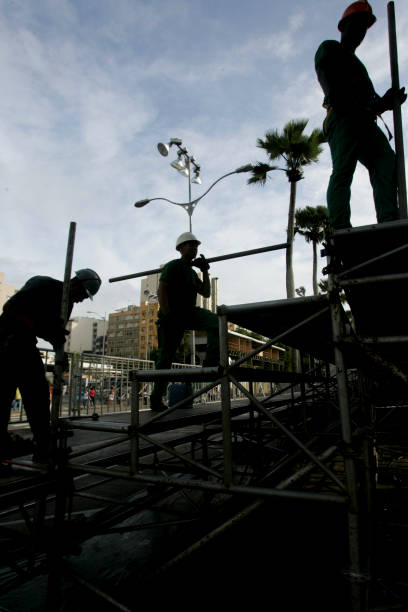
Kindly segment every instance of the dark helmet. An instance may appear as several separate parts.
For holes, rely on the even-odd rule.
[[[76,277],[80,281],[84,288],[89,298],[92,300],[94,295],[98,292],[102,282],[98,274],[92,269],[87,268],[85,269],[81,269],[75,272]]]

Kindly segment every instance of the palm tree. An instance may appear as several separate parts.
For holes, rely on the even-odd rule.
[[[321,243],[324,237],[324,229],[328,219],[328,212],[326,206],[319,206],[315,207],[307,206],[303,209],[297,210],[295,214],[295,225],[294,232],[303,236],[308,243],[312,242],[313,250],[313,292],[315,296],[319,294],[317,279],[317,244]]]
[[[285,161],[285,168],[281,168],[260,162],[254,164],[251,177],[247,183],[265,185],[269,172],[276,169],[282,170],[286,173],[290,186],[290,193],[287,234],[286,263],[286,282],[287,298],[295,298],[295,289],[293,269],[293,250],[296,191],[297,182],[303,178],[302,167],[316,161],[322,151],[321,143],[325,140],[321,129],[314,129],[309,137],[303,133],[308,122],[305,118],[288,122],[280,134],[276,129],[265,133],[265,139],[257,139],[257,147],[264,149],[271,161],[281,158]]]

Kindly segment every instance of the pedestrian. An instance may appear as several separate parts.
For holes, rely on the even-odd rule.
[[[83,405],[84,409],[87,409],[88,405],[89,392],[87,386],[84,390],[83,395]]]
[[[96,391],[95,393],[95,388],[93,385],[90,389],[89,394],[90,403],[91,403],[93,408],[95,408],[95,397]]]
[[[394,153],[384,133],[377,125],[377,119],[385,112],[404,102],[407,97],[404,87],[395,91],[391,88],[381,98],[376,92],[365,67],[354,53],[364,39],[367,31],[377,21],[368,2],[362,0],[353,3],[346,9],[338,25],[341,36],[340,42],[333,40],[326,40],[319,47],[315,56],[315,65],[317,76],[324,93],[324,103],[327,113],[323,126],[330,148],[332,160],[332,171],[327,192],[327,200],[329,223],[335,229],[350,228],[350,206],[351,184],[358,160],[368,169],[373,192],[377,219],[378,223],[396,220],[399,216],[397,197],[396,162]]]
[[[172,260],[163,267],[160,278],[158,292],[159,305],[158,320],[158,352],[155,364],[155,369],[163,369],[170,368],[186,329],[207,331],[207,351],[203,366],[217,365],[219,361],[219,343],[218,320],[217,315],[196,305],[197,293],[207,298],[211,296],[211,288],[208,270],[209,265],[203,256],[197,258],[197,252],[200,241],[190,232],[185,232],[179,236],[176,242],[176,249],[180,254],[180,258]],[[167,409],[162,400],[168,383],[161,379],[155,383],[150,399],[151,410],[158,411]],[[203,274],[202,281],[192,267],[198,268]]]
[[[13,402],[13,410],[17,411],[20,407],[21,399],[21,395],[19,390],[17,387],[16,391],[15,398]]]
[[[36,346],[38,337],[50,342],[56,351],[64,345],[67,332],[64,328],[64,322],[61,318],[61,310],[63,282],[47,276],[36,276],[29,279],[23,287],[7,301],[3,308],[3,313],[0,317],[0,370],[3,377],[2,390],[0,401],[0,459],[13,457],[13,447],[12,440],[7,431],[10,414],[11,403],[19,387],[33,437],[34,453],[34,461],[47,462],[50,448],[50,391],[40,353]],[[68,317],[71,312],[74,304],[96,294],[102,282],[97,273],[90,269],[79,269],[70,281],[69,294]]]

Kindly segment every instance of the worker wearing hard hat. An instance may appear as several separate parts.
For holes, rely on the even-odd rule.
[[[197,250],[200,242],[192,232],[186,232],[177,237],[176,248],[180,253],[181,257],[167,263],[162,270],[159,283],[158,294],[160,307],[158,315],[158,356],[156,362],[156,369],[170,368],[176,352],[186,329],[207,331],[207,351],[203,366],[216,365],[219,361],[218,317],[213,313],[207,310],[196,306],[197,294],[210,298],[211,288],[208,271],[209,265],[203,256],[197,259]],[[155,384],[151,397],[151,409],[157,411],[167,409],[162,400],[167,384],[160,380]],[[192,267],[196,267],[201,270],[203,277],[202,281]]]
[[[396,91],[389,89],[382,98],[375,91],[365,67],[355,54],[356,49],[363,41],[367,31],[376,21],[369,3],[363,0],[351,4],[345,11],[338,25],[341,36],[340,42],[333,40],[326,40],[319,46],[315,58],[315,66],[319,82],[325,95],[323,105],[328,111],[323,127],[329,143],[333,166],[327,193],[328,216],[331,226],[336,229],[351,227],[350,220],[350,189],[357,161],[361,162],[368,169],[373,190],[377,219],[379,223],[394,220],[399,217],[398,211],[395,155],[384,133],[377,125],[377,119],[384,111],[393,109],[394,105],[404,103],[407,97],[403,88]]]
[[[64,345],[67,332],[61,317],[63,286],[61,281],[45,276],[36,276],[29,279],[22,288],[5,303],[0,320],[0,368],[2,379],[0,402],[0,458],[8,458],[14,456],[15,452],[12,441],[7,432],[11,404],[15,396],[16,388],[20,389],[25,411],[33,434],[34,452],[34,460],[46,462],[49,449],[50,418],[49,403],[49,390],[40,353],[36,346],[38,337],[50,342],[55,350]],[[69,290],[68,317],[71,312],[74,304],[93,297],[100,288],[101,280],[96,272],[90,269],[79,269],[70,281]]]

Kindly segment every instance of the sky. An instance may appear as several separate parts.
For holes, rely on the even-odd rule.
[[[180,203],[188,201],[188,180],[168,165],[177,157],[173,146],[167,159],[159,154],[156,143],[178,138],[201,166],[202,185],[192,185],[192,198],[199,197],[219,177],[247,163],[268,160],[255,143],[270,129],[281,130],[288,120],[308,118],[307,134],[323,122],[322,93],[314,72],[314,54],[323,39],[339,39],[337,24],[348,3],[341,0],[251,0],[104,0],[0,0],[0,76],[2,84],[0,103],[0,201],[2,212],[0,266],[7,284],[20,288],[29,277],[40,274],[63,279],[70,222],[76,222],[73,270],[90,266],[100,274],[103,284],[95,299],[76,306],[73,314],[85,316],[89,310],[102,316],[140,301],[140,279],[109,283],[109,278],[150,270],[178,256],[174,246],[177,236],[188,229],[188,216],[182,208],[159,200],[137,210],[133,202],[145,198],[164,197]],[[236,174],[221,180],[198,204],[192,217],[193,231],[202,243],[199,252],[209,257],[281,243],[285,241],[290,187],[284,172],[275,171],[264,187],[247,185],[248,174]],[[212,264],[210,272],[219,279],[219,303],[230,305],[278,299],[286,296],[284,250]],[[377,19],[358,51],[380,96],[391,86],[388,48],[387,1],[373,0],[371,4]],[[324,205],[331,164],[327,143],[318,163],[307,166],[297,191],[297,207]],[[376,222],[371,190],[366,169],[358,166],[352,188],[352,225],[357,226]],[[312,294],[312,247],[297,235],[294,248],[294,284]],[[408,84],[408,1],[395,0],[401,85]],[[405,144],[407,140],[407,103],[402,110]],[[383,114],[387,125],[393,130],[392,112]],[[320,272],[326,262],[319,258]]]

